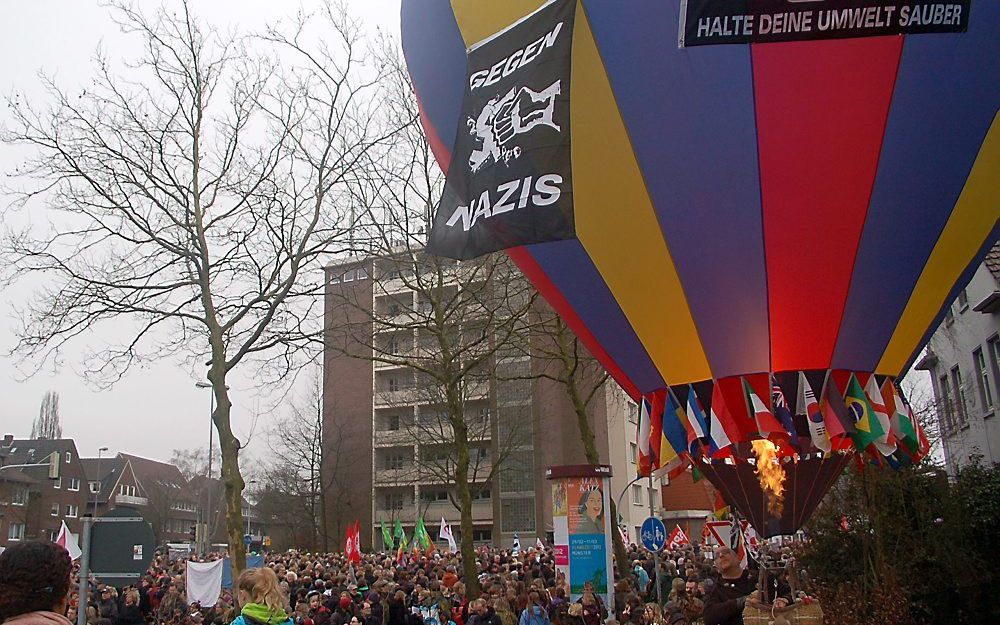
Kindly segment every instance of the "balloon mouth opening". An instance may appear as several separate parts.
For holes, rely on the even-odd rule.
[[[784,510],[784,489],[786,474],[781,464],[777,448],[771,441],[764,439],[751,441],[753,454],[755,459],[754,466],[754,472],[766,500],[768,513],[776,517],[781,517]]]

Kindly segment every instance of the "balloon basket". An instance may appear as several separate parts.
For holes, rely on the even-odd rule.
[[[771,606],[758,604],[749,600],[743,611],[743,625],[822,625],[824,621],[822,609],[818,601],[813,601],[807,604],[801,600],[797,600],[788,606],[780,610],[772,610]]]

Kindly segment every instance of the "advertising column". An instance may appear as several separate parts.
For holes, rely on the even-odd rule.
[[[552,489],[555,563],[559,580],[565,587],[572,601],[579,599],[588,588],[603,598],[605,606],[613,605],[613,574],[611,540],[610,497],[609,490],[611,467],[606,465],[573,465],[548,468],[547,477],[552,483]]]

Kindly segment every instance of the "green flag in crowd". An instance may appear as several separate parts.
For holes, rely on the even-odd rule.
[[[388,551],[393,549],[394,545],[394,541],[392,536],[387,525],[385,524],[384,519],[380,518],[380,524],[383,541],[386,550]]]
[[[395,522],[394,535],[395,540],[396,538],[395,544],[399,546],[400,548],[405,549],[408,543],[405,533],[401,523],[400,519],[397,518]]]

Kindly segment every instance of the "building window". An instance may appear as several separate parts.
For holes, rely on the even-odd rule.
[[[642,486],[638,484],[634,484],[632,487],[632,498],[635,505],[642,505],[643,501]]]
[[[389,339],[388,344],[388,353],[394,355],[400,354],[400,346],[399,339],[394,336]]]
[[[135,485],[131,485],[121,484],[119,490],[119,495],[125,496],[136,497],[137,495],[137,489]]]
[[[19,541],[24,540],[25,534],[25,523],[10,523],[8,531],[8,541]]]
[[[339,276],[331,274],[329,281],[330,284],[337,284],[341,281]]]
[[[68,491],[80,491],[80,480],[77,478],[69,478],[68,487]]]
[[[385,462],[385,468],[392,470],[400,470],[404,468],[405,464],[405,457],[401,454],[394,454],[386,457]]]
[[[473,542],[487,542],[492,541],[492,529],[473,529]]]
[[[1000,338],[996,337],[992,337],[988,342],[988,352],[987,357],[990,361],[994,383],[999,394],[1000,392]]]
[[[358,280],[363,280],[368,278],[369,276],[368,272],[366,267],[358,267],[356,274]]]
[[[60,508],[60,504],[56,503],[52,503],[51,505],[50,514],[52,517],[58,517],[59,515]]]
[[[390,377],[387,381],[387,387],[389,392],[396,392],[400,390],[400,383],[398,378],[394,377]]]
[[[56,489],[61,489],[61,477],[57,477],[53,482],[53,488]]]
[[[66,511],[65,516],[69,518],[77,518],[79,510],[77,505],[70,504],[66,506]]]
[[[501,525],[505,532],[533,532],[535,529],[535,502],[534,498],[516,498],[514,499],[503,499],[501,502]]]
[[[56,542],[58,538],[59,530],[51,530],[49,533],[49,541],[52,542]]]
[[[441,490],[426,490],[428,491],[421,490],[421,501],[427,503],[448,501],[448,495],[447,491]]]
[[[979,392],[984,414],[989,413],[993,411],[993,395],[990,387],[989,376],[985,357],[981,348],[974,350],[973,357],[975,362],[977,378],[979,387]]]
[[[959,293],[957,300],[959,311],[963,312],[968,309],[968,297],[966,289],[963,288]]]
[[[967,419],[966,408],[966,403],[961,373],[959,367],[955,366],[951,372],[956,405],[956,410],[955,412],[959,425],[964,425]]]
[[[393,511],[398,510],[402,510],[404,506],[404,495],[401,493],[390,493],[385,495],[384,500],[385,506],[385,510]]]
[[[946,433],[950,433],[954,426],[953,407],[950,390],[950,385],[947,375],[942,375],[939,380],[941,397],[942,430]]]
[[[951,326],[954,322],[954,316],[951,304],[949,305],[945,311],[944,322],[946,326]]]
[[[343,274],[342,281],[345,282],[349,282],[354,280],[355,278],[355,274],[354,270],[349,270]]]
[[[91,493],[94,494],[100,493],[101,489],[101,484],[97,481],[93,481],[89,483],[89,488]]]
[[[637,403],[628,400],[627,407],[628,419],[631,423],[635,424],[639,424],[639,407]]]
[[[72,460],[72,453],[70,452],[65,452],[65,463],[70,464]]]
[[[629,443],[631,463],[636,464],[638,460],[638,449],[636,443]]]
[[[28,496],[28,490],[23,488],[18,488],[13,490],[11,504],[15,506],[23,506],[27,504]]]

